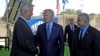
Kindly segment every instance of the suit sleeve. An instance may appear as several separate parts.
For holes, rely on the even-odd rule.
[[[95,33],[94,40],[94,56],[100,56],[100,31],[96,31]]]
[[[64,54],[64,40],[63,37],[64,39],[63,34],[63,30],[61,26],[60,33],[60,56],[63,56]]]
[[[66,34],[68,33],[67,29],[67,25],[65,28],[64,35],[64,42],[66,42]]]
[[[73,56],[76,56],[77,51],[76,47],[77,47],[76,41],[78,40],[76,40],[78,32],[77,31],[76,29],[74,32],[74,38],[72,38],[72,52]]]
[[[15,34],[14,32],[15,36],[13,37],[17,37],[16,41],[17,40],[20,47],[22,47],[23,50],[27,50],[28,52],[37,53],[38,53],[38,51],[37,47],[36,47],[33,39],[34,39],[33,35],[29,32],[27,28],[22,24],[21,23],[19,27],[19,24],[16,24],[15,29]]]
[[[37,43],[38,47],[40,43],[40,37],[39,39],[40,35],[39,30],[40,32],[39,28],[41,27],[38,26],[37,32],[36,36],[37,34]]]

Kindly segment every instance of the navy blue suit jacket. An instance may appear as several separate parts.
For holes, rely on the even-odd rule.
[[[45,24],[41,24],[38,28],[37,33],[38,41],[39,39],[40,52],[39,56],[63,56],[64,54],[64,43],[63,30],[61,26],[55,23],[53,23],[53,26],[51,32],[50,38],[48,40],[46,33],[46,23],[43,23]]]

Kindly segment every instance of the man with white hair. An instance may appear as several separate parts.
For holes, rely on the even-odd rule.
[[[89,25],[89,19],[90,19],[88,15],[89,14],[84,13],[80,13],[78,16],[77,20],[77,24],[78,24],[80,28],[76,30],[75,30],[73,42],[73,56],[100,56],[100,32],[96,29]]]
[[[13,38],[11,52],[10,56],[36,56],[34,55],[38,53],[38,48],[36,46],[35,41],[35,37],[34,37],[32,32],[27,22],[31,17],[33,14],[33,9],[34,5],[30,4],[23,4],[20,10],[21,14],[21,15],[16,22],[14,28],[13,34]]]
[[[39,56],[63,56],[64,54],[64,42],[63,31],[62,26],[54,22],[53,21],[54,13],[52,9],[45,9],[44,12],[43,16],[45,21],[46,22],[38,26],[37,33],[37,37],[39,42],[40,52]]]

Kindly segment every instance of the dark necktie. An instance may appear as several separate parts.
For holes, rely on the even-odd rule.
[[[50,25],[48,23],[47,28],[47,37],[49,40],[50,34]]]
[[[83,29],[81,29],[80,35],[79,39],[80,38],[81,41],[83,37],[82,38],[83,33]]]

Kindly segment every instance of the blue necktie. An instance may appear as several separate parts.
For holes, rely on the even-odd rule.
[[[47,37],[49,40],[50,34],[50,25],[48,23],[47,28]]]
[[[72,31],[74,31],[74,26],[72,24]]]
[[[81,30],[80,35],[79,39],[80,37],[80,40],[82,40],[83,30],[82,28]]]

